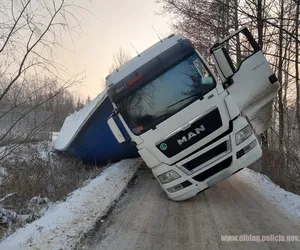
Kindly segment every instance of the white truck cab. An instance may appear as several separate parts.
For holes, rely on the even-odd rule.
[[[208,188],[256,161],[261,157],[262,151],[256,136],[261,134],[270,126],[272,103],[276,95],[279,85],[276,77],[258,45],[247,28],[242,28],[216,44],[210,50],[218,76],[211,70],[209,66],[187,38],[177,35],[172,35],[155,44],[108,76],[106,82],[107,92],[115,110],[109,120],[108,124],[119,143],[125,143],[129,141],[136,146],[140,155],[151,170],[170,199],[179,201],[187,199]],[[230,56],[229,44],[237,38],[240,42],[239,55]],[[124,128],[128,134],[130,138],[125,139]],[[116,121],[116,117],[120,120],[123,128]]]

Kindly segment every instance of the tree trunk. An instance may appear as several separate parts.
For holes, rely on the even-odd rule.
[[[239,26],[238,9],[238,0],[235,0],[234,5],[234,26],[235,30],[238,30]],[[236,59],[237,65],[240,65],[241,61],[241,54],[240,39],[239,35],[237,35],[236,52]]]
[[[278,49],[279,53],[278,68],[278,79],[281,85],[281,87],[278,92],[278,96],[279,120],[279,150],[283,150],[284,127],[284,117],[283,92],[282,88],[283,72],[283,29],[282,31],[283,26],[283,22],[284,4],[284,0],[281,0],[280,20],[279,39]]]
[[[261,49],[263,49],[263,30],[264,26],[263,19],[263,5],[262,0],[258,0],[257,3],[257,29],[258,39],[258,43]],[[263,149],[267,149],[268,147],[268,131],[265,131],[265,132],[261,134],[261,138],[262,144]]]
[[[297,39],[295,41],[295,73],[296,81],[295,79],[296,89],[296,115],[297,123],[299,138],[299,144],[300,142],[300,95],[299,76],[299,43]],[[299,35],[299,1],[297,0],[296,3],[295,25],[295,34],[297,38]]]
[[[257,0],[257,26],[258,38],[258,42],[259,46],[263,49],[263,25],[264,27],[263,18],[263,13],[262,4],[262,0]]]

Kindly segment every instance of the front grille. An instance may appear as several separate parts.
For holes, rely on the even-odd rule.
[[[157,149],[161,151],[164,155],[170,158],[176,155],[204,138],[217,130],[223,126],[222,121],[220,113],[217,107],[210,112],[199,119],[190,125],[190,127],[184,130],[179,131],[156,144]]]
[[[193,177],[193,179],[200,182],[203,181],[219,172],[227,168],[231,165],[232,159],[232,157],[230,157],[226,159],[214,166],[201,173],[200,174]]]
[[[184,164],[183,167],[190,171],[191,171],[199,166],[204,163],[223,153],[227,151],[227,141],[225,141],[217,146],[201,155],[190,161]]]

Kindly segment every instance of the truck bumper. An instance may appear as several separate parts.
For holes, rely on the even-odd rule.
[[[232,160],[232,162],[230,166],[223,170],[210,177],[204,181],[198,182],[193,179],[189,181],[193,184],[188,187],[177,192],[172,193],[166,192],[169,198],[175,201],[180,201],[188,199],[194,196],[200,192],[208,188],[229,177],[240,170],[250,165],[256,161],[261,157],[261,147],[257,144],[252,150],[245,155],[239,159]]]
[[[212,149],[217,145],[225,141],[230,141],[231,145],[231,150],[221,157],[209,164],[201,168],[195,172],[188,172],[179,164],[174,168],[175,165],[166,167],[164,163],[157,167],[164,168],[167,170],[172,169],[179,173],[181,177],[166,184],[159,183],[171,200],[180,201],[188,199],[194,196],[198,193],[208,188],[229,177],[240,170],[250,165],[259,159],[262,155],[262,151],[255,135],[253,134],[239,145],[235,145],[235,133],[246,125],[244,118],[238,118],[234,125],[233,132],[229,135],[210,146],[206,151]],[[154,168],[153,173],[156,177],[156,168]],[[180,187],[175,189],[179,191],[174,191],[174,187]],[[160,168],[159,172],[161,172]]]

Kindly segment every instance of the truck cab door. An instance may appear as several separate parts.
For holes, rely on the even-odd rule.
[[[256,134],[258,135],[265,131],[271,124],[273,99],[276,97],[279,84],[277,79],[268,62],[262,52],[260,48],[247,28],[242,28],[214,45],[211,49],[212,58],[223,86],[230,94],[242,113],[247,116]]]

